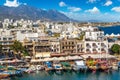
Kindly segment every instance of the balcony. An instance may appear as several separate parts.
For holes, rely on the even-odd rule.
[[[89,45],[87,45],[86,48],[88,48],[88,49],[92,47]]]
[[[106,53],[106,51],[103,47],[101,50],[101,53]]]
[[[105,48],[107,46],[103,43],[101,43],[101,47]]]
[[[91,53],[90,49],[86,49],[86,53]]]
[[[25,45],[32,45],[34,44],[30,42],[26,42],[26,43],[23,44]]]
[[[95,49],[91,50],[94,52],[92,53],[97,53],[99,52]]]
[[[93,48],[97,48],[98,46],[97,45],[93,45]]]

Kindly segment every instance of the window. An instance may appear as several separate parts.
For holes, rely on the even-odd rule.
[[[9,38],[9,40],[12,40],[12,38]]]
[[[7,38],[3,38],[3,40],[7,40]]]

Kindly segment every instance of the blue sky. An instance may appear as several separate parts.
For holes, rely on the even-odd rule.
[[[55,9],[71,18],[82,21],[94,20],[107,21],[120,21],[120,0],[0,0],[0,5],[2,5],[12,7],[17,7],[22,4],[27,5],[33,6],[34,7],[41,8],[47,10],[51,9]]]

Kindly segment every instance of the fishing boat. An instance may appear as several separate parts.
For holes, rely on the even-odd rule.
[[[61,62],[62,68],[63,66],[64,71],[71,71],[72,69],[71,64],[70,66],[69,62]]]
[[[0,79],[6,78],[10,76],[10,75],[7,71],[1,70],[0,71]]]
[[[63,69],[61,64],[59,63],[57,64],[53,64],[53,68],[57,71],[59,71]]]
[[[44,70],[44,66],[40,65],[36,65],[36,69],[37,71]]]
[[[36,67],[33,65],[32,65],[24,72],[30,73],[34,73],[36,71]]]
[[[50,71],[53,70],[53,67],[51,62],[48,61],[44,63],[45,65],[45,69],[46,71]]]

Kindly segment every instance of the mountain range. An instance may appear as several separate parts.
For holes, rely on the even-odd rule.
[[[26,5],[21,5],[17,7],[10,7],[4,6],[0,6],[0,20],[4,20],[6,18],[18,20],[20,19],[24,19],[29,20],[27,19],[32,20],[42,20],[57,21],[67,21],[65,22],[72,21],[77,21],[72,19],[71,19],[62,13],[59,12],[59,11],[51,9],[52,10],[45,10],[38,8],[33,7]]]

